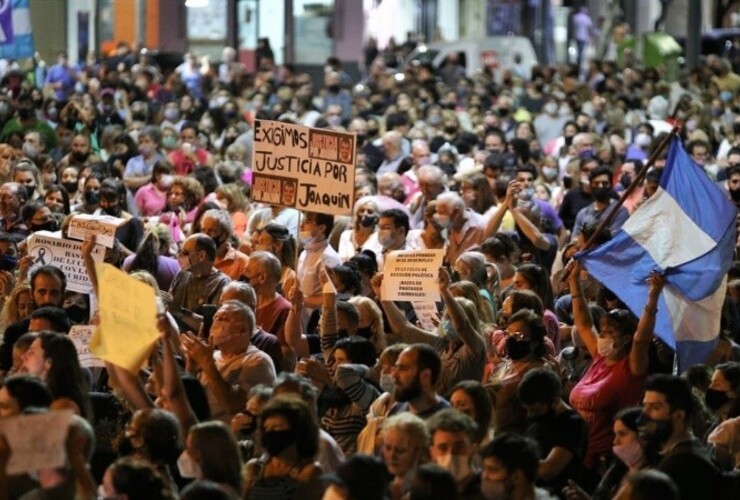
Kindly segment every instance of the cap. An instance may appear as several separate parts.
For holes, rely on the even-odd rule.
[[[100,97],[101,99],[107,96],[111,97],[115,96],[115,92],[114,89],[110,88],[103,88],[100,93]]]

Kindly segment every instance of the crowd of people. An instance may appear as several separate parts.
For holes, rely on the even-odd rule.
[[[66,442],[67,465],[9,476],[5,469],[14,452],[6,436],[0,437],[0,498],[222,499],[647,499],[737,498],[740,453],[740,264],[732,265],[717,347],[706,362],[674,375],[674,352],[654,334],[656,312],[666,279],[656,272],[643,276],[649,286],[639,318],[620,301],[618,293],[567,261],[592,238],[605,243],[658,187],[667,155],[657,147],[676,123],[692,160],[740,207],[740,79],[726,60],[713,56],[669,83],[659,71],[590,60],[583,79],[575,66],[533,67],[530,78],[506,69],[469,75],[456,57],[439,69],[427,64],[399,65],[405,45],[380,51],[368,44],[362,80],[354,82],[334,57],[327,60],[322,82],[276,62],[264,40],[257,72],[247,73],[227,48],[220,66],[201,62],[190,53],[174,72],[162,72],[143,51],[139,57],[122,49],[113,64],[92,59],[74,66],[62,52],[39,89],[24,83],[0,99],[0,286],[2,293],[0,419],[66,409],[74,413]],[[72,325],[97,324],[96,296],[69,291],[63,270],[28,255],[29,236],[41,231],[66,233],[75,214],[110,215],[124,220],[103,260],[153,288],[159,301],[159,340],[139,373],[106,362],[105,368],[83,368],[68,332]],[[251,203],[253,125],[256,118],[356,133],[355,204],[347,217]],[[383,300],[384,261],[392,251],[442,249],[445,264],[435,272],[441,298],[430,326],[423,327],[412,303]],[[91,282],[97,287],[94,237],[84,240],[81,253]],[[616,202],[652,154],[656,158],[643,183],[620,204]],[[609,228],[599,223],[616,209]]]

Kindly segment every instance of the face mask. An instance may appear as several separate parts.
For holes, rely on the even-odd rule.
[[[329,125],[333,127],[337,127],[341,125],[342,121],[342,116],[332,115],[327,117],[327,121]]]
[[[185,449],[179,457],[177,461],[178,470],[181,477],[199,479],[202,475],[202,471],[200,466],[189,454]]]
[[[504,483],[500,481],[495,481],[483,479],[481,481],[481,492],[483,497],[487,500],[506,500],[507,496],[505,488]]]
[[[451,222],[450,217],[447,215],[435,214],[433,216],[434,221],[437,223],[440,228],[445,229],[449,229]]]
[[[634,467],[639,464],[643,457],[643,450],[638,440],[635,440],[630,443],[623,445],[617,445],[613,446],[613,454],[629,467]]]
[[[77,161],[79,162],[83,162],[88,159],[89,153],[90,152],[79,151],[75,151],[71,153],[73,158]]]
[[[170,108],[165,110],[164,115],[165,119],[170,122],[173,123],[178,121],[180,114],[179,116],[179,111],[176,109]]]
[[[142,156],[148,156],[154,151],[154,147],[149,145],[141,145],[143,146],[139,146],[138,150],[139,152]]]
[[[309,231],[300,231],[299,234],[299,239],[303,245],[307,245],[313,242],[315,239],[311,232]]]
[[[86,191],[84,194],[84,200],[86,204],[91,205],[96,205],[98,204],[100,199],[98,191],[92,190],[94,191]]]
[[[611,195],[611,189],[602,187],[600,188],[593,188],[591,191],[593,197],[597,202],[604,203],[610,199]]]
[[[33,159],[39,154],[39,148],[30,144],[26,143],[24,143],[22,147],[23,154],[27,157]]]
[[[705,395],[705,401],[708,408],[714,411],[718,410],[727,403],[730,399],[726,392],[714,389],[708,389]]]
[[[117,204],[116,205],[103,208],[102,211],[107,215],[111,216],[118,217],[122,211],[121,205]]]
[[[78,305],[74,305],[64,309],[68,317],[73,323],[78,324],[84,324],[88,319],[88,310]]]
[[[292,430],[288,429],[289,430],[273,431],[263,431],[261,437],[261,443],[263,448],[272,456],[276,456],[283,452],[284,450],[294,442],[294,435]]]
[[[367,134],[356,134],[357,144],[361,145],[364,144],[367,138]]]
[[[508,337],[506,340],[506,352],[508,356],[511,360],[519,360],[524,358],[530,353],[530,348],[529,341],[525,340],[518,340],[513,337]]]
[[[597,337],[597,351],[601,356],[606,358],[610,357],[613,353],[615,349],[614,348],[614,339],[603,337]]]
[[[673,432],[672,424],[670,420],[654,420],[648,417],[643,413],[637,420],[638,429],[642,438],[649,443],[656,445],[661,445],[667,441]]]
[[[31,225],[29,227],[30,232],[45,231],[53,232],[58,230],[58,225],[55,220],[51,220],[43,224]]]
[[[374,333],[373,329],[369,326],[365,327],[358,327],[356,333],[357,335],[366,339],[370,339],[373,335]]]
[[[177,146],[177,142],[178,140],[176,137],[172,136],[167,136],[162,139],[162,144],[164,148],[169,149],[173,149]]]
[[[364,227],[369,228],[373,227],[377,224],[378,218],[376,215],[364,215],[360,220],[360,225]]]
[[[442,323],[442,326],[446,337],[450,343],[454,344],[458,342],[460,338],[454,327],[449,319],[450,318],[445,318]]]
[[[534,194],[534,189],[532,188],[525,188],[520,191],[518,195],[518,199],[525,201],[529,201],[533,198]]]
[[[52,108],[47,111],[47,116],[49,120],[54,121],[58,118],[58,112],[56,108]]]
[[[18,112],[19,117],[23,120],[27,120],[31,118],[32,117],[34,113],[33,109],[29,108],[20,108],[19,107]]]
[[[543,109],[545,113],[549,114],[550,115],[556,115],[558,111],[558,107],[557,103],[551,101],[544,105]]]
[[[379,381],[380,388],[385,392],[390,393],[388,394],[393,394],[395,390],[395,380],[391,374],[382,374]]]
[[[165,175],[160,178],[160,179],[158,183],[159,187],[163,190],[167,190],[172,184],[174,179],[174,176],[170,175]]]
[[[543,177],[549,180],[555,179],[558,173],[558,169],[554,167],[550,167],[544,166],[542,170]]]
[[[634,141],[637,146],[641,148],[647,148],[650,144],[652,140],[651,136],[645,133],[638,133]]]
[[[0,271],[14,271],[17,265],[18,260],[17,256],[7,255],[8,254],[0,256]]]
[[[437,465],[446,470],[455,478],[456,482],[460,482],[470,475],[471,471],[468,457],[462,455],[448,454],[437,460]]]
[[[78,188],[78,184],[75,180],[75,182],[63,182],[62,185],[64,187],[68,194],[72,194],[76,192]]]
[[[733,201],[737,202],[740,201],[740,190],[730,190],[730,194]]]
[[[623,174],[620,178],[620,183],[625,189],[631,184],[632,180],[632,178],[630,174]]]
[[[389,230],[379,230],[378,233],[378,240],[381,245],[384,249],[390,248],[393,243],[393,238]]]
[[[457,127],[455,126],[445,126],[444,129],[443,129],[446,134],[451,135],[455,134],[457,131]]]

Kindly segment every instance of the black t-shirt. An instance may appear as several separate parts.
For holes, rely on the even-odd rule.
[[[572,231],[578,212],[583,208],[593,203],[593,199],[591,195],[585,192],[580,187],[578,188],[570,189],[565,195],[558,214],[564,225],[569,231]],[[574,182],[578,182],[577,178]]]
[[[559,447],[565,449],[573,454],[573,458],[557,477],[548,482],[538,481],[538,484],[549,489],[550,491],[558,493],[566,486],[569,479],[579,482],[583,459],[586,452],[588,436],[588,430],[586,422],[575,410],[569,408],[559,414],[546,416],[536,420],[532,420],[525,431],[525,435],[537,441],[541,452],[541,459],[545,459],[554,447]]]
[[[697,438],[693,437],[677,444],[658,464],[657,469],[665,473],[676,483],[682,499],[707,499],[724,498],[723,484],[721,474],[712,462],[707,450]]]

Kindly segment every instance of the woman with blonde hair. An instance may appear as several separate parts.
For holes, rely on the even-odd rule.
[[[4,331],[7,326],[30,316],[33,307],[32,302],[30,282],[27,279],[16,284],[6,298],[0,316],[0,328]]]
[[[418,467],[429,460],[428,451],[431,439],[430,434],[425,422],[419,417],[408,412],[403,412],[389,418],[384,422],[381,435],[383,440],[382,455],[389,473],[395,477],[390,485],[392,499],[402,498],[409,490]]]
[[[481,328],[485,325],[490,325],[495,324],[495,318],[494,311],[490,303],[480,292],[476,285],[470,281],[463,280],[453,283],[450,287],[450,291],[454,297],[464,297],[473,303],[476,307],[476,311],[482,323]]]
[[[22,157],[22,152],[7,144],[0,144],[0,183],[10,182],[11,178],[11,169],[14,162],[18,159]]]
[[[354,296],[347,301],[356,307],[359,313],[359,320],[356,334],[367,339],[374,345],[377,353],[383,352],[386,346],[382,313],[377,303],[368,297],[360,296]]]
[[[377,225],[379,219],[380,209],[374,196],[365,196],[358,199],[354,206],[353,217],[349,228],[343,231],[340,237],[338,249],[338,253],[340,258],[344,263],[365,249],[373,251],[376,255],[380,255],[383,249],[378,240]]]
[[[248,201],[244,194],[240,185],[235,183],[220,185],[215,191],[216,198],[217,202],[227,210],[231,216],[233,230],[238,239],[241,240],[245,233],[248,225],[248,220],[247,209]]]

